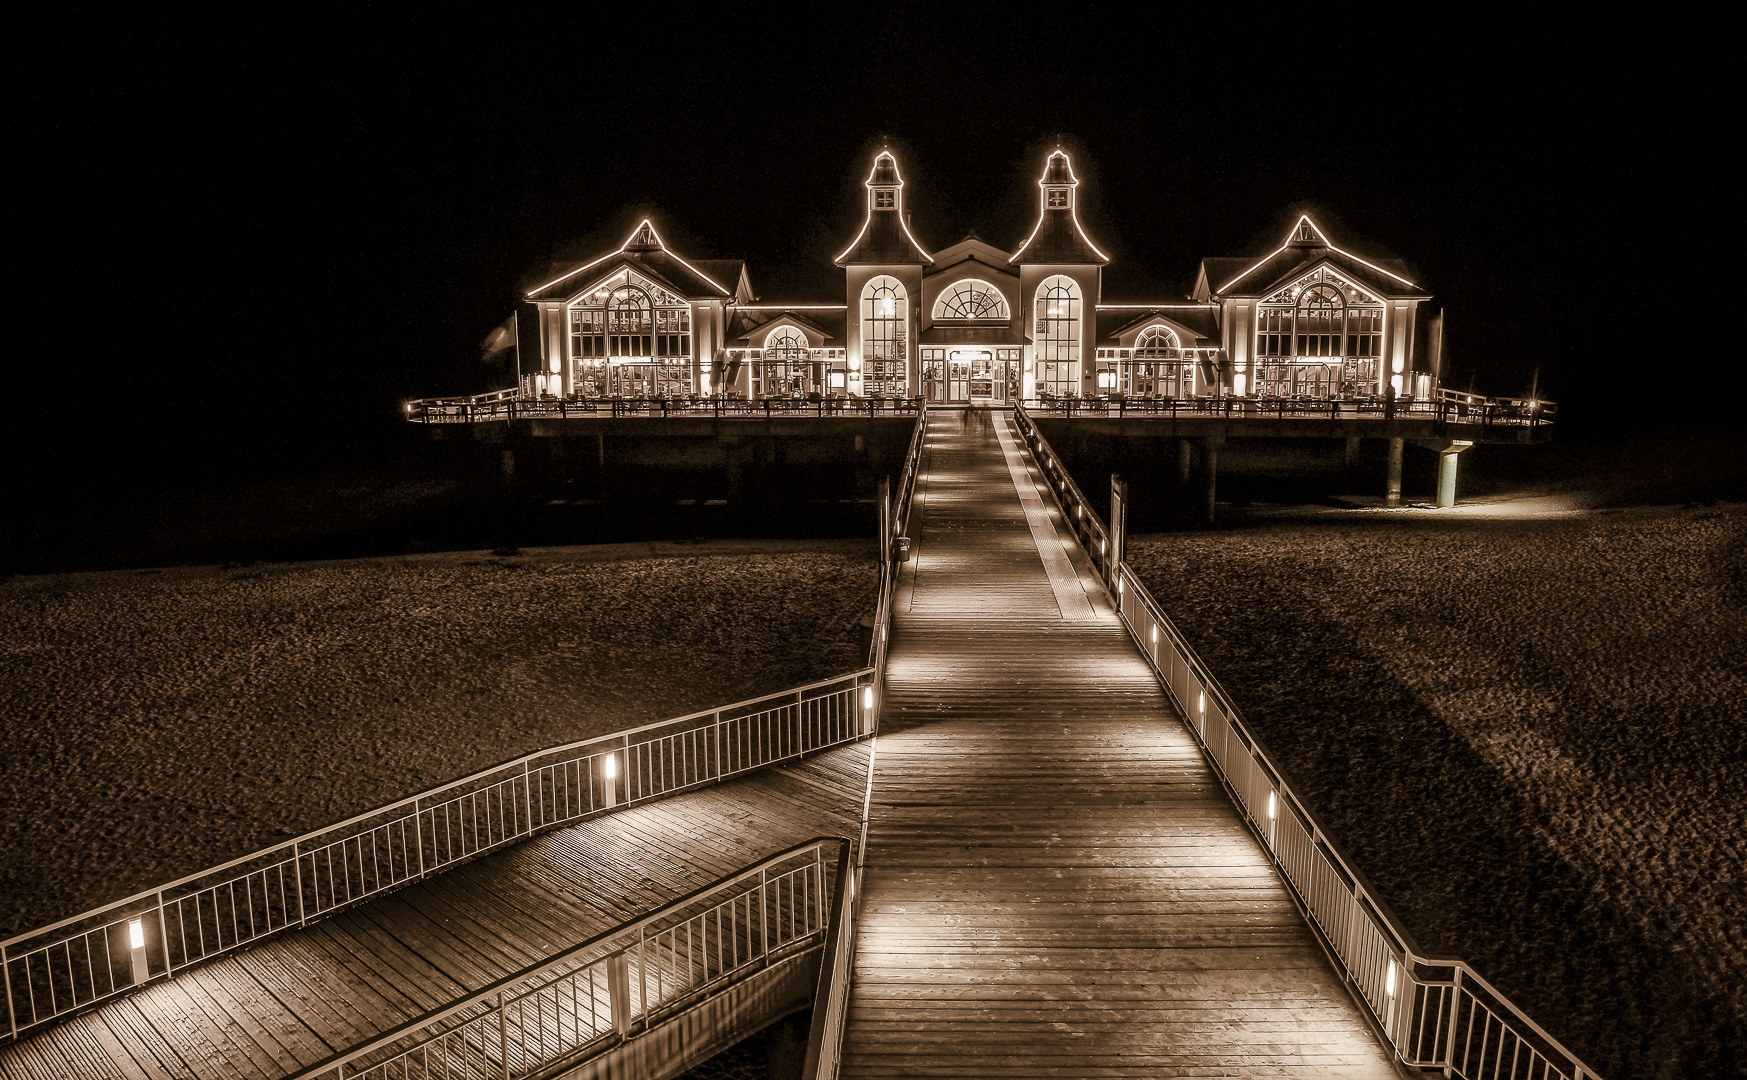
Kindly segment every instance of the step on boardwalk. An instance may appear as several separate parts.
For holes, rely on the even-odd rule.
[[[1005,414],[931,413],[919,493],[917,549],[898,596],[885,711],[877,744],[860,931],[844,1052],[844,1077],[1204,1076],[1393,1077],[1397,1074],[1114,615],[1082,551],[1054,525],[1054,509]]]
[[[647,913],[768,855],[822,834],[857,836],[865,791],[868,745],[863,743],[554,831],[312,925],[274,938],[83,1014],[0,1051],[2,1080],[98,1080],[102,1078],[280,1078],[604,931]]]

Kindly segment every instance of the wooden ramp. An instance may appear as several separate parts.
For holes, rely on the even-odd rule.
[[[975,411],[931,414],[919,492],[917,552],[899,594],[884,716],[876,746],[861,925],[844,1050],[844,1077],[1192,1076],[1395,1077],[1393,1067],[1111,609],[1082,551],[1055,525],[1056,513],[1006,415]]]
[[[0,1051],[0,1079],[9,1080],[98,1080],[102,1078],[280,1078],[691,892],[757,860],[819,835],[857,836],[865,792],[868,745],[863,743],[548,833],[295,932],[290,932],[79,1016]]]

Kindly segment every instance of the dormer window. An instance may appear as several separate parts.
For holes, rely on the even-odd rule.
[[[1047,190],[1047,207],[1051,209],[1065,209],[1069,206],[1068,197],[1068,192],[1066,188],[1053,188]]]
[[[875,189],[874,194],[874,209],[895,209],[896,194],[895,189]]]

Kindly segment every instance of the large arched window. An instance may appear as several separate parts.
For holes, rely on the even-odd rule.
[[[1379,300],[1325,267],[1262,302],[1257,310],[1254,391],[1265,396],[1326,396],[1341,392],[1364,394],[1377,392],[1376,370],[1383,310]]]
[[[892,277],[880,276],[869,281],[862,293],[862,351],[864,361],[904,361],[907,357],[907,294],[902,284]]]
[[[574,301],[570,308],[571,354],[577,359],[656,357],[690,358],[690,305],[682,298],[633,278],[628,272],[619,282],[602,285]]]
[[[941,296],[936,304],[933,318],[938,319],[966,319],[1009,320],[1010,314],[1005,299],[1000,291],[987,282],[973,279],[956,283]]]
[[[1036,294],[1034,350],[1036,384],[1039,394],[1077,394],[1079,389],[1078,364],[1080,357],[1080,320],[1081,294],[1078,284],[1068,277],[1056,275],[1041,283]]]
[[[1303,357],[1339,357],[1342,353],[1342,339],[1344,303],[1339,291],[1331,284],[1317,284],[1304,289],[1299,296],[1296,315],[1296,344],[1295,355]]]

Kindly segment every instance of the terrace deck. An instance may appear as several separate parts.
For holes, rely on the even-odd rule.
[[[858,835],[869,748],[863,743],[548,833],[397,892],[149,986],[0,1050],[0,1078],[7,1080],[98,1080],[102,1078],[280,1078],[691,892],[770,854],[821,834]]]
[[[1054,524],[1060,517],[1004,414],[931,414],[919,492],[917,552],[898,595],[885,710],[877,745],[860,927],[842,1076],[1162,1076],[1394,1077],[1393,1067],[1122,627],[1078,545]]]

